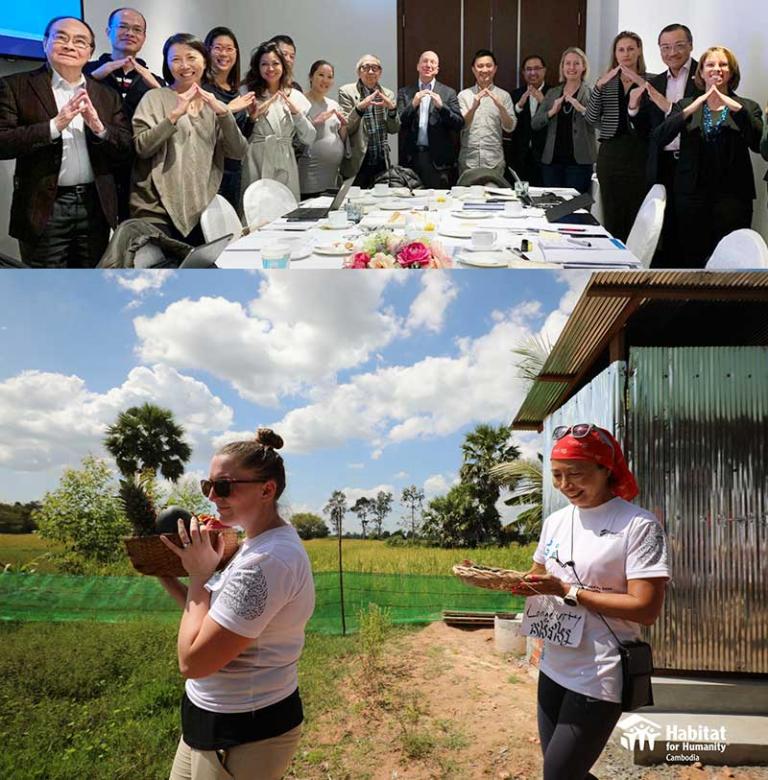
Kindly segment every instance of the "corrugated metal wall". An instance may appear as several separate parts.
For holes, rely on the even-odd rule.
[[[623,444],[624,432],[624,399],[626,375],[626,364],[617,360],[602,372],[544,421],[543,432],[543,468],[544,480],[543,499],[544,517],[568,503],[561,493],[554,488],[550,478],[549,454],[552,442],[552,431],[560,425],[571,425],[583,422],[591,422],[614,432],[619,442]]]
[[[663,617],[651,630],[655,664],[660,668],[768,673],[768,413],[768,349],[755,347],[735,348],[632,348],[629,363],[627,457],[641,490],[637,503],[653,511],[665,525],[669,539],[673,580],[668,590]]]

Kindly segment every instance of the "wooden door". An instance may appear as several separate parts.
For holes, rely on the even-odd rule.
[[[544,57],[547,64],[547,83],[554,85],[559,81],[558,68],[562,51],[571,46],[577,46],[585,50],[586,40],[586,0],[521,0],[520,31],[521,49],[518,64],[528,55],[537,54]],[[591,63],[592,74],[601,73],[604,69],[604,63]],[[520,84],[521,79],[516,67],[516,74],[513,88]]]
[[[417,81],[418,77],[416,67],[421,53],[428,50],[436,52],[440,60],[440,69],[437,80],[460,91],[461,4],[463,0],[398,0],[398,88]]]

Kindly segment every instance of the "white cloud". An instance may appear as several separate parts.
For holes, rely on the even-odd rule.
[[[338,371],[355,367],[367,361],[401,332],[396,314],[381,305],[382,292],[391,278],[390,274],[341,274],[331,272],[290,275],[271,274],[260,282],[259,297],[246,306],[218,297],[178,300],[156,316],[136,317],[134,324],[139,339],[138,354],[144,362],[159,362],[181,369],[205,370],[230,383],[243,398],[264,404],[276,404],[281,395],[305,392],[314,387],[333,382]]]
[[[102,444],[106,426],[114,422],[119,412],[128,407],[149,402],[171,409],[177,421],[185,428],[187,440],[194,446],[199,442],[207,440],[211,432],[226,429],[232,423],[232,411],[200,381],[183,375],[165,366],[133,368],[124,383],[101,394],[89,390],[84,380],[77,376],[35,371],[27,371],[0,383],[0,443],[0,466],[19,471],[37,471],[75,465],[89,452],[103,453]]]
[[[443,327],[446,311],[449,305],[458,296],[458,289],[452,278],[451,272],[434,271],[422,275],[421,279],[422,289],[411,305],[406,325],[409,330],[416,330],[422,327],[434,332],[439,332]]]
[[[137,270],[128,269],[117,271],[107,271],[107,277],[113,280],[121,287],[129,291],[135,295],[140,296],[152,291],[159,290],[171,277],[175,272],[171,270]]]
[[[475,339],[457,339],[455,356],[427,357],[409,366],[384,367],[352,377],[348,382],[326,391],[310,404],[293,410],[272,425],[284,435],[286,447],[300,453],[340,445],[349,439],[360,438],[371,442],[372,458],[376,459],[387,444],[420,438],[447,435],[466,425],[479,421],[510,421],[524,398],[525,386],[517,377],[512,347],[531,335],[531,319],[539,319],[539,307],[527,303],[508,311],[504,320],[494,323],[487,333]]]

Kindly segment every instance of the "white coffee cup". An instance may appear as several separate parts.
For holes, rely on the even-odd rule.
[[[378,183],[374,184],[373,190],[376,195],[382,195],[387,194],[389,188],[387,183],[385,182],[383,183]]]
[[[472,249],[487,250],[492,248],[496,245],[497,235],[496,231],[486,230],[473,230],[470,237]]]
[[[524,207],[522,202],[516,200],[505,202],[504,209],[504,213],[511,216],[521,216],[524,211]]]
[[[348,222],[347,213],[343,210],[330,211],[327,218],[327,222],[329,226],[337,228],[346,226]]]

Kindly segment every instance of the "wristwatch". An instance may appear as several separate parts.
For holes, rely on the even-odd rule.
[[[563,598],[564,603],[570,606],[578,606],[578,593],[580,589],[575,585],[571,585],[567,593]]]

